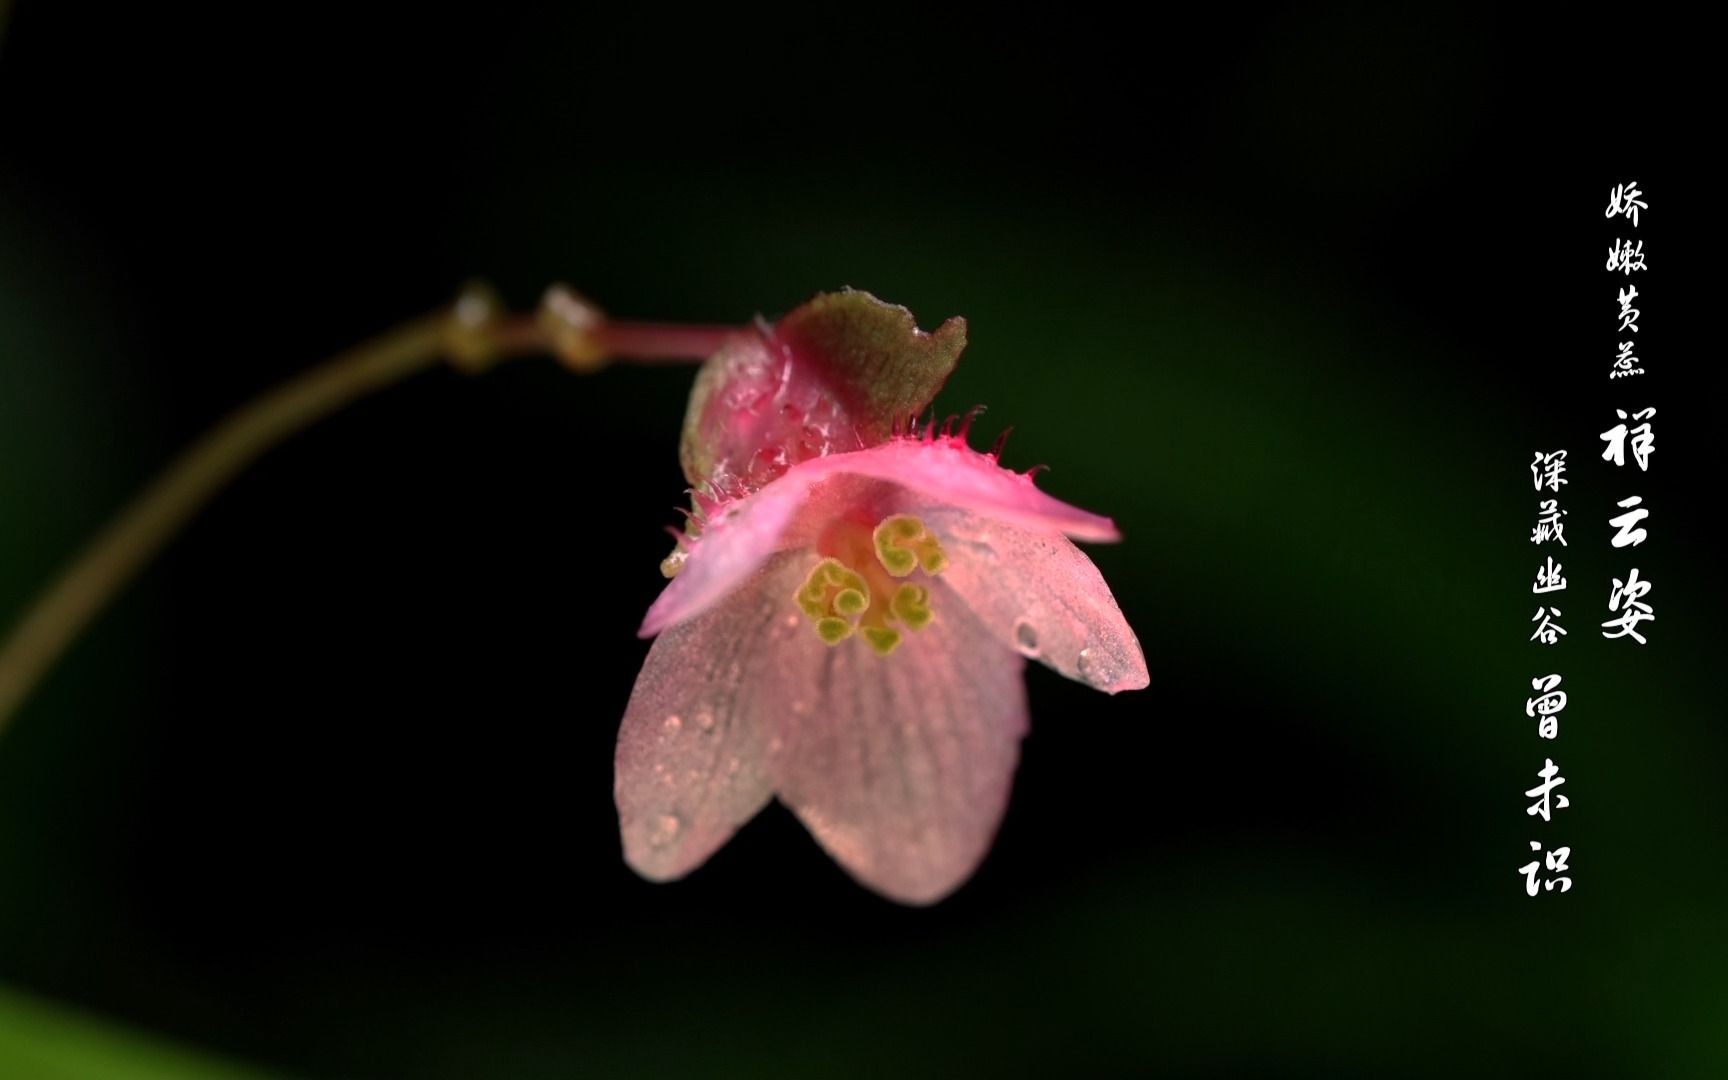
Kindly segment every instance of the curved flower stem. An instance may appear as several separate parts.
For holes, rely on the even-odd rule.
[[[504,356],[555,351],[569,361],[573,342],[583,356],[574,368],[592,371],[612,359],[656,362],[701,360],[719,347],[732,328],[611,323],[568,290],[554,289],[538,317],[502,317],[489,290],[472,286],[450,309],[411,321],[301,374],[231,414],[179,456],[100,532],[25,615],[0,647],[0,732],[44,674],[102,609],[211,497],[266,450],[353,401],[447,360],[464,371],[479,372]],[[581,318],[569,319],[572,304]]]
[[[591,336],[613,358],[626,358],[635,363],[681,363],[708,357],[719,351],[727,338],[737,333],[739,328],[719,326],[611,323],[595,329]]]

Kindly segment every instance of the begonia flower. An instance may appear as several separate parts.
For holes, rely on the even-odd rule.
[[[1027,656],[1107,694],[1148,685],[1141,649],[1096,567],[1070,540],[1119,540],[1114,523],[1040,492],[1032,478],[967,445],[969,423],[914,423],[946,379],[964,345],[965,324],[956,318],[926,335],[907,311],[851,290],[818,297],[777,323],[745,329],[705,364],[692,395],[681,453],[694,504],[689,525],[663,569],[672,579],[648,611],[640,633],[656,637],[637,680],[617,742],[615,793],[626,861],[649,880],[676,880],[702,864],[774,797],[784,803],[852,877],[889,898],[912,905],[936,902],[966,882],[986,854],[1002,819],[1028,718],[1022,669]]]

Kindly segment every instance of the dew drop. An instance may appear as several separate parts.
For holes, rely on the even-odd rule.
[[[654,847],[664,847],[675,840],[682,828],[683,824],[680,818],[673,814],[666,814],[658,818],[654,828],[649,837],[650,844]]]
[[[1016,649],[1025,656],[1036,658],[1039,654],[1040,648],[1037,632],[1031,623],[1025,620],[1020,620],[1016,625],[1014,631],[1014,640]]]
[[[705,734],[712,733],[716,726],[716,720],[714,715],[711,711],[703,710],[697,714],[696,720],[699,728]]]
[[[726,767],[726,771],[729,776],[738,774],[741,770],[742,763],[739,757],[734,756],[729,759]]]
[[[682,726],[682,718],[674,713],[666,717],[664,723],[664,727],[667,732],[676,732],[680,730]]]
[[[1080,676],[1089,683],[1096,685],[1097,681],[1097,662],[1092,648],[1084,648],[1078,653],[1076,667]]]

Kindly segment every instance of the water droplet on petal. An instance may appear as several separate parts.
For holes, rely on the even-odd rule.
[[[680,818],[673,814],[666,814],[658,818],[649,837],[650,844],[654,847],[663,847],[673,842],[677,837],[682,828],[683,824]]]
[[[664,723],[664,727],[667,732],[676,732],[680,730],[682,726],[682,721],[680,716],[673,714],[666,717]]]
[[[1014,631],[1014,638],[1015,648],[1025,656],[1034,658],[1039,655],[1040,648],[1037,632],[1030,622],[1023,620],[1016,623]]]
[[[1093,650],[1089,648],[1083,648],[1078,654],[1076,666],[1079,674],[1086,682],[1096,685],[1097,681],[1097,663]]]
[[[703,710],[697,714],[696,721],[699,728],[705,734],[711,733],[715,729],[716,723],[716,719],[713,713],[707,710]]]
[[[729,759],[727,763],[726,771],[728,775],[735,775],[740,772],[742,763],[739,757],[734,756]]]

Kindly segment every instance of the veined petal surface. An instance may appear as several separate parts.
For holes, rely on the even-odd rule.
[[[1021,658],[997,640],[939,581],[931,588],[936,619],[884,658],[854,640],[832,649],[816,641],[796,659],[807,673],[784,703],[780,732],[783,745],[770,759],[776,791],[824,847],[858,881],[892,899],[913,905],[940,901],[970,877],[991,846],[1007,804],[1020,743],[1028,727]]]
[[[773,790],[767,762],[770,743],[788,692],[786,653],[797,654],[807,638],[822,646],[794,614],[791,598],[807,568],[794,552],[773,558],[720,604],[667,630],[653,643],[633,690],[619,734],[615,757],[615,795],[626,862],[652,881],[677,879],[699,866],[767,803]]]

